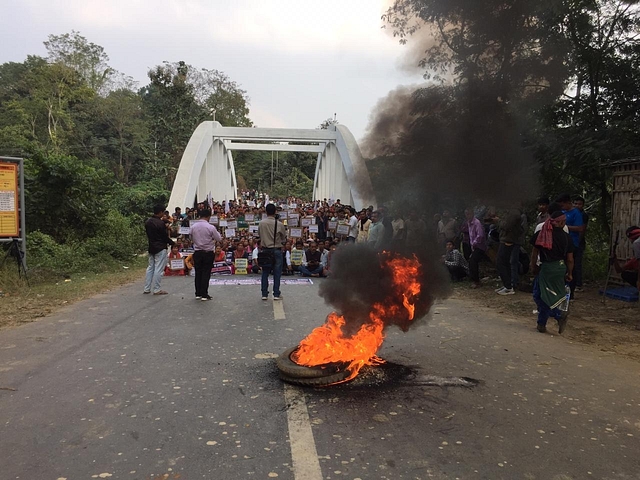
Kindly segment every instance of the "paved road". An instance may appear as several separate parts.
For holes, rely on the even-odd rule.
[[[109,479],[363,479],[640,479],[640,364],[534,331],[534,326],[476,311],[461,301],[447,301],[435,307],[433,318],[406,334],[391,330],[380,354],[391,363],[348,385],[326,389],[303,389],[283,385],[278,378],[273,357],[296,343],[323,320],[330,310],[317,295],[318,284],[285,286],[283,303],[261,302],[258,286],[211,286],[214,302],[195,301],[190,278],[165,278],[162,285],[172,294],[161,297],[142,295],[140,283],[83,301],[37,323],[0,331],[0,479],[52,480]],[[448,377],[468,377],[481,381],[473,388],[419,384]]]

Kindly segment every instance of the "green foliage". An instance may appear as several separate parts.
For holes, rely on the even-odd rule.
[[[50,153],[36,152],[25,160],[25,191],[27,226],[30,230],[39,230],[47,233],[61,243],[74,238],[82,238],[94,235],[107,209],[105,198],[109,198],[113,188],[113,176],[103,169],[81,161],[72,156]]]
[[[110,78],[115,72],[107,63],[109,58],[102,47],[90,42],[76,31],[60,35],[49,35],[48,40],[43,43],[47,50],[49,63],[58,63],[64,65],[77,72],[92,90],[100,93],[105,87]]]
[[[153,206],[157,204],[165,204],[171,210],[171,206],[167,205],[170,193],[166,188],[162,179],[156,179],[137,183],[130,187],[122,185],[118,185],[115,189],[111,205],[115,209],[124,215],[131,216],[135,219],[141,221],[149,217],[153,210]]]

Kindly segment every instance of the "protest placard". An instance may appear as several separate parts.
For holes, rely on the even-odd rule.
[[[244,258],[237,258],[235,261],[235,274],[246,275],[248,272],[248,259]]]
[[[169,266],[170,270],[181,270],[185,268],[184,263],[184,259],[180,258],[181,259],[170,259],[170,263]]]
[[[227,228],[225,231],[225,237],[227,238],[231,238],[235,237],[236,233],[236,230],[233,228]]]
[[[335,232],[339,235],[348,235],[350,230],[350,228],[348,224],[339,224],[337,227],[337,231]]]
[[[310,225],[309,228],[309,233],[318,233],[319,229],[318,225]]]
[[[210,217],[210,219],[209,223],[215,225],[217,225],[219,222],[219,217],[216,215],[214,215]]]
[[[289,235],[294,238],[301,238],[302,236],[302,228],[290,228],[289,231]]]
[[[337,226],[338,222],[333,220],[329,220],[328,223],[328,229],[331,230],[335,230]]]
[[[190,227],[180,227],[179,230],[179,234],[182,235],[189,235],[190,233]]]
[[[237,220],[234,220],[231,219],[227,220],[227,228],[237,229],[238,228],[238,224]]]
[[[255,216],[252,212],[251,214],[247,213],[246,215],[245,213],[245,221],[249,223],[254,221]]]
[[[227,227],[227,220],[225,219],[220,219],[219,222],[219,227]]]
[[[304,227],[308,227],[315,222],[313,217],[305,217],[301,219],[301,226]]]

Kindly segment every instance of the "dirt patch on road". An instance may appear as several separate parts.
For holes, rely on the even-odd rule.
[[[604,304],[596,286],[586,286],[582,292],[575,292],[576,299],[571,303],[568,327],[562,335],[573,341],[591,345],[605,352],[613,352],[640,361],[640,330],[636,328],[640,323],[640,306],[638,302],[630,303],[607,298]],[[530,292],[518,291],[515,295],[505,296],[498,295],[493,291],[500,286],[497,281],[491,280],[483,282],[481,289],[471,289],[470,284],[466,282],[455,285],[453,297],[470,301],[481,307],[512,319],[515,317],[530,326],[535,332],[536,316],[533,312],[536,308]],[[548,330],[552,335],[557,333],[555,320],[549,320]]]
[[[143,277],[144,271],[140,266],[120,271],[97,274],[80,274],[55,282],[37,285],[29,287],[25,284],[19,289],[15,285],[10,289],[3,290],[0,294],[0,329],[33,322],[52,313],[65,306],[90,297],[139,280]]]

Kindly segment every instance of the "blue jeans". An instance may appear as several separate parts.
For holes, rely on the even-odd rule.
[[[560,319],[562,313],[558,307],[552,309],[542,300],[539,286],[538,277],[534,278],[533,291],[533,298],[535,303],[537,307],[538,313],[537,323],[543,326],[546,326],[547,321],[551,316],[555,319]]]
[[[160,283],[167,261],[167,251],[166,249],[154,254],[148,254],[148,267],[146,271],[146,276],[144,290],[146,292],[150,292],[157,293],[160,289]],[[152,282],[153,284],[153,291],[152,288]]]
[[[280,280],[281,278],[283,261],[281,249],[263,249],[263,251],[273,251],[274,255],[274,265],[267,267],[262,267],[261,288],[263,298],[264,297],[268,296],[268,278],[270,273],[273,273],[274,282],[273,287],[273,291],[274,297],[281,297],[280,286]]]

